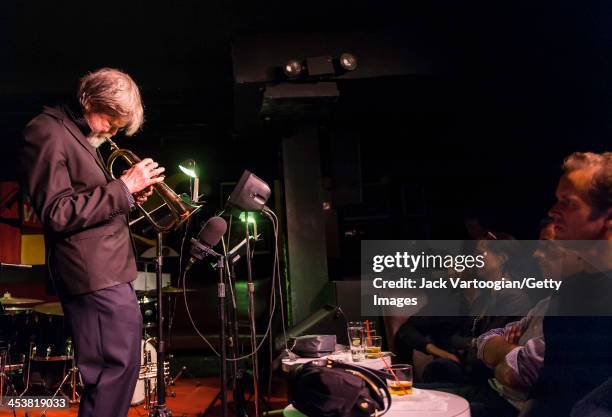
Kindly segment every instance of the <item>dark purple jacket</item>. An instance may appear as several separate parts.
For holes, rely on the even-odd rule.
[[[45,107],[44,111],[29,122],[25,129],[22,159],[24,186],[39,217],[44,226],[48,266],[58,290],[74,295],[94,291],[134,280],[136,276],[135,258],[126,216],[130,209],[125,189],[119,180],[113,180],[107,171],[99,154],[87,141],[83,127],[79,127],[73,115],[64,107],[51,108]]]

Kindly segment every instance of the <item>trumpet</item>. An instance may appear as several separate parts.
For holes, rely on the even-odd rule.
[[[143,215],[158,233],[163,232],[167,232],[179,228],[187,219],[201,208],[201,205],[194,201],[186,194],[177,195],[167,184],[161,182],[153,185],[155,191],[164,202],[162,205],[149,212],[139,204],[136,205]],[[130,167],[142,160],[132,152],[126,149],[121,149],[109,138],[105,138],[110,145],[112,152],[107,161],[107,168],[112,178],[116,179],[113,172],[113,166],[116,159],[122,157]],[[172,220],[166,224],[161,224],[150,215],[165,205],[168,207],[172,215]]]

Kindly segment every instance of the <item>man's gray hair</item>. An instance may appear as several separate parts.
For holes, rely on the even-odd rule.
[[[604,213],[612,207],[612,152],[595,153],[591,152],[575,152],[567,157],[564,161],[562,167],[565,174],[569,173],[573,171],[586,168],[595,170],[587,190],[587,196],[592,206],[601,213]]]
[[[125,133],[130,136],[137,132],[144,122],[144,111],[138,86],[129,75],[116,69],[108,68],[101,68],[82,77],[79,82],[78,97],[81,106],[85,112],[98,112],[126,120]]]

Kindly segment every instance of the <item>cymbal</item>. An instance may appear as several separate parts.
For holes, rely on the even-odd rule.
[[[60,302],[49,302],[51,303],[46,303],[35,306],[33,310],[36,312],[49,315],[58,316],[62,316],[64,315],[62,307]]]
[[[0,298],[0,304],[5,305],[11,305],[32,304],[36,304],[41,303],[44,301],[38,299],[20,298],[12,297],[12,296],[9,292],[5,292],[3,296],[1,297]]]
[[[187,292],[196,292],[196,289],[186,288],[184,291],[183,288],[174,287],[170,285],[162,288],[162,293],[167,294],[173,294]]]
[[[185,292],[194,292],[198,291],[196,289],[186,288],[184,292],[182,288],[174,287],[170,285],[162,288],[162,293],[165,294],[177,294]],[[155,289],[145,291],[137,290],[137,295],[154,296],[157,294],[157,290]]]
[[[4,313],[8,315],[14,315],[22,313],[31,312],[33,308],[29,307],[4,307]]]

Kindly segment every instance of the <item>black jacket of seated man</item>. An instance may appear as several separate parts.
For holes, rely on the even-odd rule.
[[[612,377],[612,303],[610,299],[612,292],[612,271],[594,273],[580,273],[565,279],[559,292],[551,297],[551,302],[543,324],[546,352],[542,373],[535,388],[534,397],[540,399],[537,411],[530,415],[541,417],[553,416],[558,417],[569,416],[574,404]]]

